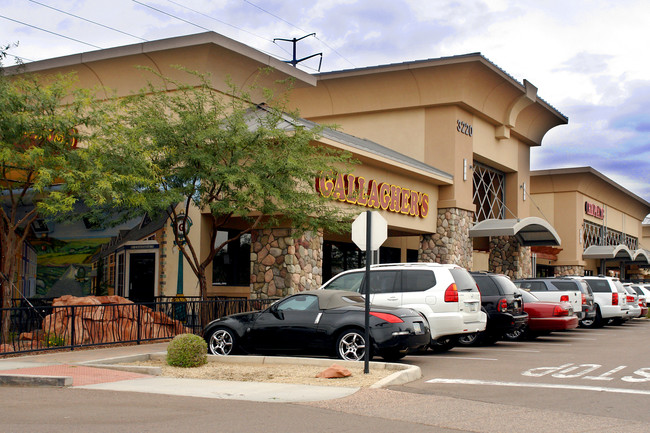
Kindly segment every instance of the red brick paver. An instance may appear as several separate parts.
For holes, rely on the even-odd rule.
[[[143,374],[91,367],[63,364],[61,365],[56,365],[5,370],[0,373],[8,375],[31,375],[54,376],[73,377],[73,386],[79,386],[113,382],[142,378],[151,377],[151,376]]]

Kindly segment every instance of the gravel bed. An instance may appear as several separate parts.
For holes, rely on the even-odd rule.
[[[149,360],[151,361],[130,362],[129,365],[153,366],[162,367],[162,375],[168,377],[223,380],[232,381],[257,382],[287,383],[326,386],[361,387],[368,387],[395,372],[391,370],[377,369],[370,368],[369,374],[363,374],[363,366],[356,368],[348,368],[352,374],[348,377],[331,379],[317,378],[316,375],[328,367],[322,366],[316,366],[285,364],[238,364],[211,362],[199,367],[186,368],[169,366],[163,361]],[[337,364],[334,360],[331,364]]]

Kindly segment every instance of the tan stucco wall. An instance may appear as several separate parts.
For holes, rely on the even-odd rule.
[[[597,260],[582,260],[583,249],[581,228],[585,220],[598,225],[605,225],[609,228],[637,238],[642,244],[642,221],[650,211],[650,204],[624,189],[591,168],[582,168],[538,171],[531,174],[531,185],[530,190],[532,199],[541,211],[534,208],[530,212],[536,216],[546,216],[557,231],[562,240],[561,250],[554,265],[580,265],[596,273],[600,264]],[[596,205],[605,209],[605,219],[600,219],[585,213],[585,202]]]

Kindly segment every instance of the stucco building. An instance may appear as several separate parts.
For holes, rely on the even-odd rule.
[[[256,50],[214,33],[204,33],[29,63],[25,71],[38,73],[77,72],[82,87],[105,86],[124,96],[143,87],[150,76],[135,66],[146,66],[166,76],[187,80],[172,64],[211,74],[213,88],[226,91],[225,80],[228,75],[240,88],[259,78],[263,87],[274,87],[277,79],[291,78],[296,83],[289,104],[299,110],[303,124],[336,124],[337,129],[325,128],[318,144],[348,150],[362,163],[353,171],[315,180],[314,191],[354,211],[377,210],[388,221],[388,238],[378,253],[382,262],[430,261],[459,264],[471,269],[501,272],[516,278],[530,276],[533,271],[531,248],[554,247],[576,240],[574,235],[559,229],[564,219],[540,214],[529,198],[543,181],[542,174],[530,175],[530,154],[552,127],[568,123],[567,117],[538,96],[537,88],[527,81],[519,82],[480,54],[474,54],[310,75]],[[363,265],[363,256],[352,243],[350,233],[335,235],[324,229],[294,240],[290,226],[259,230],[246,235],[219,255],[208,272],[212,295],[258,297],[279,296],[317,287],[339,271]],[[109,291],[130,296],[135,281],[144,297],[198,294],[198,283],[172,243],[171,227],[163,221],[149,227],[141,223],[130,233],[123,233],[96,257]],[[641,225],[628,232],[648,204],[627,195],[620,211],[633,202],[634,210],[626,214],[626,234],[640,238]],[[189,234],[198,245],[207,241],[207,229],[197,208],[187,216],[194,222]],[[592,266],[559,254],[556,266]],[[243,228],[237,222],[217,235],[218,240]],[[152,267],[151,278],[138,280],[143,265]],[[273,67],[273,74],[258,77],[260,67]]]

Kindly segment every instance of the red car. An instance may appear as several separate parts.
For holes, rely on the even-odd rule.
[[[574,313],[572,307],[569,303],[565,302],[558,303],[554,302],[544,302],[540,300],[532,294],[524,290],[520,290],[524,306],[524,310],[528,315],[528,322],[526,327],[520,330],[505,334],[504,339],[513,341],[516,340],[529,339],[555,331],[563,331],[577,328],[579,322],[578,318]]]

